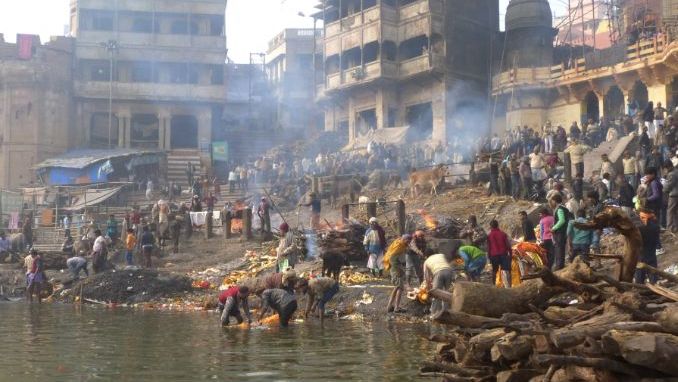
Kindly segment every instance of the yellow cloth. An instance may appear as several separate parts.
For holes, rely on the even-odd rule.
[[[396,256],[401,255],[406,251],[408,247],[408,243],[404,240],[402,238],[398,238],[391,243],[388,248],[385,254],[383,259],[384,269],[388,271],[391,267],[391,259]]]
[[[429,271],[431,275],[435,275],[438,272],[445,269],[452,269],[452,268],[445,258],[444,254],[436,254],[429,257],[424,263],[424,267]]]
[[[126,248],[129,252],[130,251],[134,250],[135,246],[136,246],[137,240],[134,234],[128,234],[126,240]]]

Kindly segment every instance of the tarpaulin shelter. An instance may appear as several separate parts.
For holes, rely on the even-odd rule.
[[[90,207],[96,206],[105,202],[119,193],[123,187],[113,187],[115,188],[97,189],[85,189],[80,193],[73,196],[74,198],[71,206],[64,208],[67,211],[78,211]]]
[[[351,143],[344,147],[343,151],[366,149],[371,142],[387,145],[392,145],[399,146],[403,145],[407,142],[410,126],[404,127],[396,127],[371,130],[366,134],[359,136]]]
[[[82,184],[102,183],[111,181],[111,178],[125,178],[139,166],[152,165],[159,165],[163,154],[157,151],[128,149],[114,149],[110,150],[75,150],[55,158],[49,159],[35,166],[38,177],[42,180],[43,184],[52,186]]]

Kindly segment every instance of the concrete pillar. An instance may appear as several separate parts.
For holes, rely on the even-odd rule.
[[[356,122],[357,124],[356,117],[356,113],[354,107],[354,101],[352,97],[348,97],[348,105],[349,135],[349,142],[354,142],[357,136],[356,129],[357,129]]]
[[[377,118],[377,128],[380,129],[388,127],[390,92],[382,87],[376,94],[376,110],[375,110]]]
[[[599,117],[605,116],[605,98],[604,94],[596,94],[598,99]]]
[[[159,112],[158,117],[159,124],[158,139],[158,149],[163,150],[170,149],[166,144],[166,136],[169,124],[170,116],[168,111],[163,110]]]
[[[120,114],[117,114],[118,132],[118,147],[121,148],[125,147],[126,129],[125,125],[125,121]]]
[[[433,129],[432,136],[433,141],[446,142],[446,100],[445,91],[437,92],[432,100]],[[441,84],[442,88],[445,89],[444,84]]]
[[[648,99],[653,102],[655,107],[659,101],[665,109],[669,104],[669,92],[668,86],[660,83],[655,84],[655,85],[647,87],[648,91]]]
[[[131,131],[132,129],[131,118],[131,114],[125,114],[120,116],[120,118],[123,122],[125,133],[125,147],[127,148],[131,148],[132,139],[132,135]]]

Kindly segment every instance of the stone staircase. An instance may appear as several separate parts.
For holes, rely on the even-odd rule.
[[[202,175],[202,167],[199,152],[196,150],[174,150],[167,153],[167,180],[179,185],[183,188],[189,187],[186,174],[187,164],[190,163],[194,165],[194,176]]]

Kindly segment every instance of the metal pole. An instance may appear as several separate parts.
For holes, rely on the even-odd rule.
[[[596,25],[596,19],[595,6],[596,8],[595,0],[591,0],[592,8],[592,14],[593,26],[592,30],[593,44],[593,48],[595,51],[596,47],[596,30],[597,32]]]
[[[112,149],[112,103],[113,81],[113,50],[109,43],[108,49],[110,58],[109,75],[109,101],[108,130],[108,149]]]

